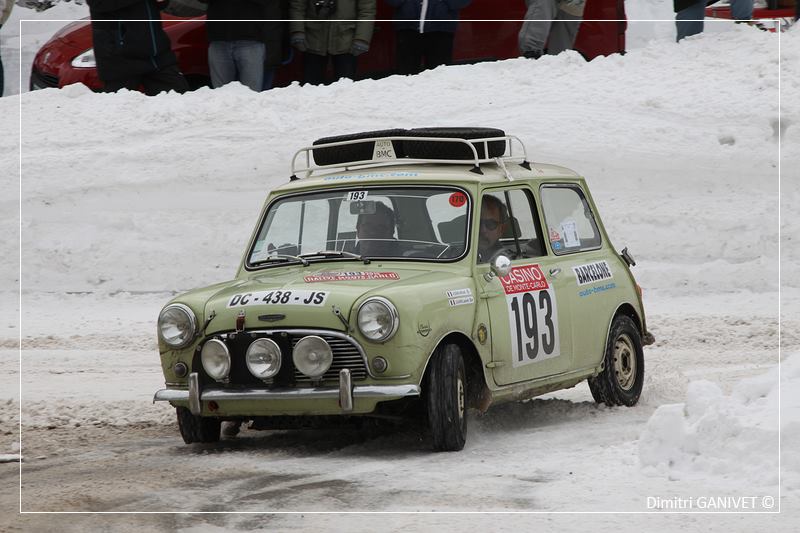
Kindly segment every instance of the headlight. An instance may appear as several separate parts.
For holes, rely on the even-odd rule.
[[[312,378],[320,378],[330,367],[333,360],[333,356],[332,349],[325,340],[317,336],[310,335],[303,338],[296,343],[293,352],[293,360],[296,368],[303,374]]]
[[[281,352],[279,347],[275,342],[270,339],[260,338],[251,343],[246,352],[246,364],[251,374],[257,378],[262,379],[267,379],[276,375],[280,369],[281,365]]]
[[[194,314],[191,309],[182,304],[171,304],[164,308],[161,312],[158,319],[158,329],[161,339],[168,345],[173,348],[182,348],[188,345],[194,338],[196,331],[196,319]]]
[[[78,68],[95,68],[96,64],[94,52],[93,47],[84,52],[74,58],[71,63],[72,66]]]
[[[373,298],[366,301],[360,306],[357,316],[359,330],[367,339],[377,342],[383,342],[389,340],[397,331],[399,324],[399,318],[396,309],[392,303],[384,298]]]
[[[231,361],[229,352],[225,344],[221,341],[217,339],[211,339],[204,344],[201,353],[201,360],[204,370],[210,377],[216,380],[224,380],[229,374]]]

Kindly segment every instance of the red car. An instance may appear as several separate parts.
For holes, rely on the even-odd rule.
[[[797,15],[797,4],[796,0],[767,0],[766,7],[754,7],[752,17],[754,20],[763,19],[779,19],[781,32],[790,26]],[[713,4],[706,8],[705,13],[706,17],[724,19],[732,19],[731,10],[728,4],[719,5]],[[768,20],[764,20],[762,24],[765,29],[774,30],[774,23]]]
[[[475,0],[461,12],[454,48],[454,64],[513,58],[519,56],[517,37],[521,22],[501,22],[501,20],[522,20],[525,12],[524,0]],[[70,23],[55,34],[39,51],[34,59],[30,81],[30,90],[50,87],[61,87],[75,83],[82,83],[95,90],[100,90],[102,86],[94,66],[91,26],[88,20]],[[162,14],[164,28],[171,41],[181,69],[192,88],[208,85],[207,42],[204,11],[194,7],[198,4],[190,0],[172,0],[169,6]],[[623,0],[587,0],[584,16],[585,20],[608,20],[609,22],[582,22],[574,47],[589,61],[597,56],[624,52],[626,23]],[[377,78],[392,74],[394,69],[394,33],[391,22],[392,8],[378,0],[377,20],[370,51],[359,58],[357,78]],[[276,72],[274,86],[283,86],[302,78],[301,57],[295,57],[287,45],[285,63]]]

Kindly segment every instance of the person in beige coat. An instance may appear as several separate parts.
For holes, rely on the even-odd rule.
[[[10,16],[10,14],[14,4],[14,0],[0,0],[0,29]],[[4,73],[3,71],[2,56],[0,52],[0,97],[4,96],[3,95],[4,83]]]
[[[355,77],[358,56],[368,51],[373,31],[376,12],[376,0],[290,0],[290,41],[292,46],[304,54],[304,79],[306,83],[315,84],[325,83],[325,75],[329,62],[333,63],[335,79]]]

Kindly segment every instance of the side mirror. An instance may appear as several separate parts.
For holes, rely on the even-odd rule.
[[[490,266],[490,272],[485,273],[484,278],[487,282],[491,281],[495,277],[504,277],[508,275],[511,269],[511,259],[505,255],[499,254],[492,259]]]
[[[629,266],[635,266],[636,262],[633,257],[629,252],[626,246],[621,252],[621,256]]]

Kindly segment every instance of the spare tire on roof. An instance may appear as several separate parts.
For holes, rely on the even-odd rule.
[[[375,141],[323,148],[313,149],[313,158],[317,165],[329,165],[350,163],[356,161],[373,160]],[[356,140],[360,139],[380,137],[404,136],[409,132],[404,129],[389,129],[320,138],[313,142],[314,146],[322,144]],[[404,157],[402,141],[392,141],[396,159]]]
[[[404,141],[404,152],[406,157],[424,159],[439,159],[470,160],[474,159],[473,151],[465,144],[453,142]],[[413,137],[456,138],[465,140],[499,137],[506,136],[504,131],[496,128],[458,127],[438,127],[434,128],[415,128],[406,132],[406,136]],[[488,156],[486,153],[485,144],[480,143],[474,144],[479,159],[499,157],[505,153],[506,141],[493,141],[488,143]]]

